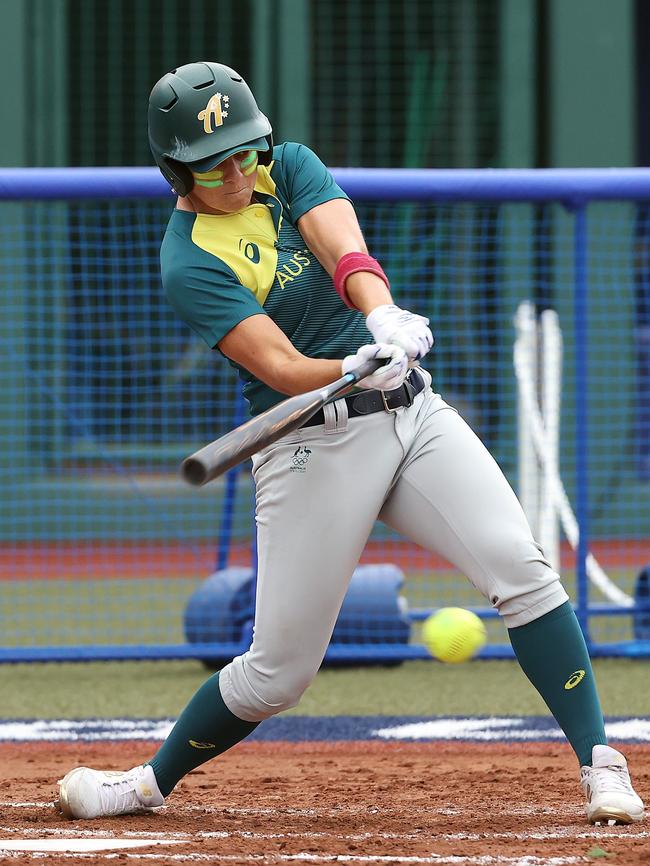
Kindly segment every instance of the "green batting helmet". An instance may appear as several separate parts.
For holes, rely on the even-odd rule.
[[[195,62],[180,67],[166,74],[153,87],[149,99],[148,120],[149,142],[153,156],[163,175],[179,195],[186,196],[194,186],[192,171],[205,172],[234,153],[247,149],[260,150],[260,164],[269,164],[272,157],[272,128],[267,118],[259,109],[252,93],[243,78],[231,68],[215,62]]]

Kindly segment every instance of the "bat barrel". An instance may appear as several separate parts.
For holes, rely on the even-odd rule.
[[[217,440],[210,443],[187,457],[181,465],[181,476],[192,486],[202,486],[250,457],[282,436],[296,429],[323,405],[322,391],[314,391],[307,394],[299,395],[273,407],[262,415],[256,417]]]
[[[384,359],[371,359],[326,387],[292,397],[276,405],[186,458],[181,465],[181,476],[192,486],[202,486],[284,436],[300,427],[329,400],[347,389],[357,381],[373,372],[384,363]]]

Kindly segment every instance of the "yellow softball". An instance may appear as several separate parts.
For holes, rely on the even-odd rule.
[[[487,638],[486,628],[480,618],[472,612],[461,608],[448,607],[440,609],[426,619],[423,624],[422,633],[423,642],[431,654],[440,661],[451,663],[458,663],[466,661],[471,658],[485,645]]]

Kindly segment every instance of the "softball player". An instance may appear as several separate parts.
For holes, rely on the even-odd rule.
[[[169,300],[181,318],[238,370],[253,415],[290,395],[321,387],[370,356],[387,360],[383,367],[360,383],[362,389],[325,407],[304,427],[253,456],[259,560],[254,636],[250,649],[209,679],[185,707],[166,742],[148,763],[121,774],[82,768],[71,770],[59,784],[62,813],[78,818],[114,815],[160,806],[183,775],[243,739],[263,720],[295,705],[319,669],[350,579],[377,519],[459,567],[503,617],[519,662],[564,731],[580,762],[588,820],[629,823],[643,817],[643,804],[632,788],[624,756],[608,747],[596,687],[584,640],[565,590],[533,538],[520,505],[493,458],[453,408],[431,389],[431,376],[417,365],[434,344],[426,318],[393,305],[389,282],[379,263],[368,254],[353,206],[316,155],[304,145],[289,142],[273,147],[271,127],[241,76],[221,64],[206,62],[188,64],[164,76],[154,87],[149,102],[149,136],[154,159],[179,196],[161,247],[162,281]],[[301,471],[292,471],[297,448],[306,456]]]

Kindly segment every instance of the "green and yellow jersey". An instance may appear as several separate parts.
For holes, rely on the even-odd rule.
[[[354,353],[364,343],[372,342],[362,314],[346,308],[333,287],[331,278],[308,249],[296,225],[300,217],[315,206],[337,198],[348,198],[317,156],[306,146],[290,142],[274,147],[272,164],[259,167],[253,204],[235,214],[211,215],[174,210],[161,246],[162,280],[168,299],[179,315],[212,349],[238,323],[251,315],[264,314],[270,316],[299,352],[309,357],[332,359]],[[268,387],[246,370],[233,364],[238,369],[253,416],[287,397]]]

